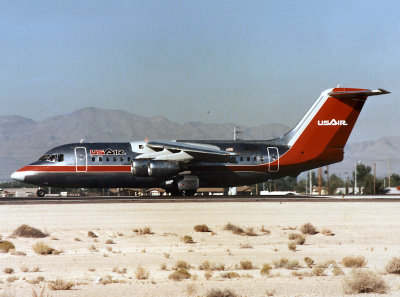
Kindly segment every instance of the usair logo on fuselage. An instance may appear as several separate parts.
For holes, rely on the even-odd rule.
[[[109,148],[105,150],[104,149],[100,150],[90,150],[90,154],[93,155],[125,155],[127,154],[123,151],[125,150],[114,150]]]
[[[346,121],[347,120],[337,120],[334,119],[330,120],[318,120],[318,126],[346,126],[348,125]]]

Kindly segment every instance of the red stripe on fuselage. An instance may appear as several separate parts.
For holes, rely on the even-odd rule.
[[[67,166],[57,166],[37,165],[28,165],[18,170],[18,172],[30,171],[41,172],[76,172],[76,167],[75,165]],[[88,165],[87,167],[87,171],[85,172],[130,172],[132,168],[128,165],[110,166],[96,166]],[[78,166],[78,170],[80,171],[84,170],[86,166]]]

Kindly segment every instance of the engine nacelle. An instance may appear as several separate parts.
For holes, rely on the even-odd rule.
[[[134,160],[132,161],[131,162],[131,171],[133,175],[140,177],[148,177],[148,169],[149,161],[147,160]]]
[[[184,175],[182,179],[179,180],[177,185],[179,191],[194,191],[198,189],[199,187],[199,180],[198,176],[190,175]]]
[[[159,161],[153,160],[149,162],[148,167],[148,175],[152,177],[164,177],[173,176],[177,174],[181,171],[181,167],[178,161]]]

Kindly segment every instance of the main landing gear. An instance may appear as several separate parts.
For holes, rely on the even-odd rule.
[[[40,198],[45,196],[46,193],[44,189],[39,188],[36,193],[39,198],[40,196]]]

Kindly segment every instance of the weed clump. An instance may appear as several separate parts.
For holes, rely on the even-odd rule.
[[[324,228],[321,230],[321,234],[322,234],[326,236],[333,236],[336,234],[332,233],[332,231],[326,228]]]
[[[140,266],[136,269],[135,274],[135,275],[138,280],[143,280],[148,279],[149,275],[149,271],[144,268]]]
[[[345,292],[349,294],[368,293],[376,293],[383,294],[387,292],[388,288],[386,284],[381,277],[380,277],[374,272],[369,270],[365,271],[357,269],[354,269],[351,273],[350,277],[345,279],[343,284]]]
[[[14,250],[15,249],[15,245],[12,242],[5,240],[4,241],[0,241],[0,252],[8,253],[10,250]]]
[[[240,278],[240,275],[238,273],[234,272],[225,272],[227,273],[222,273],[221,276],[223,278]]]
[[[47,234],[36,228],[31,227],[25,224],[23,224],[15,230],[14,229],[13,235],[19,237],[38,238],[43,238],[49,236],[49,234]]]
[[[191,265],[187,263],[188,262],[182,260],[178,260],[174,268],[175,270],[184,269],[190,269],[191,267]]]
[[[190,235],[186,235],[182,237],[181,240],[185,243],[191,244],[194,243],[193,239]]]
[[[2,271],[7,274],[11,274],[14,273],[14,269],[9,267],[6,268]]]
[[[232,291],[228,289],[223,290],[219,289],[212,289],[208,291],[206,297],[237,297],[238,295]]]
[[[184,268],[182,268],[175,271],[171,274],[170,274],[168,278],[173,280],[178,281],[185,279],[189,279],[191,276],[191,274]]]
[[[42,255],[55,254],[59,254],[60,252],[49,246],[43,242],[36,242],[33,246],[32,244],[32,249],[38,254]]]
[[[393,259],[389,261],[385,268],[388,273],[393,274],[400,274],[400,258],[391,258]]]
[[[205,261],[199,265],[199,270],[208,270],[217,271],[221,271],[225,270],[225,264],[222,263],[218,264],[211,263],[207,260]]]
[[[88,237],[92,238],[96,238],[99,236],[97,234],[92,231],[88,231]]]
[[[318,276],[323,276],[325,275],[324,270],[325,272],[325,268],[317,266],[314,266],[312,270],[313,275]]]
[[[264,263],[261,269],[260,272],[261,275],[269,275],[272,269],[272,267],[268,264],[265,263],[265,265]]]
[[[305,264],[306,262],[307,267],[312,268],[315,264],[314,260],[309,257],[305,257],[304,260]]]
[[[304,235],[295,233],[291,233],[290,235],[289,233],[289,240],[293,240],[297,245],[303,245],[305,243],[306,239]]]
[[[57,280],[49,284],[49,288],[53,290],[70,290],[74,285],[75,284],[71,281],[66,281],[59,279],[57,279]]]
[[[304,234],[314,235],[318,233],[315,227],[310,223],[305,223],[307,224],[302,225],[300,229],[300,231]]]
[[[108,241],[107,239],[105,243],[108,244],[115,244],[115,243],[112,239],[108,239]]]
[[[290,261],[286,258],[282,258],[277,261],[274,261],[274,267],[277,268],[286,268],[289,262]]]
[[[245,261],[241,261],[240,264],[241,269],[245,270],[249,270],[253,269],[254,266],[253,266],[252,262],[248,260],[243,260]]]
[[[232,231],[235,234],[242,235],[244,233],[244,229],[238,226],[239,225],[234,225],[230,223],[227,223],[224,228],[224,230]]]
[[[297,246],[295,241],[290,241],[288,244],[288,249],[292,251],[296,251],[296,248]]]
[[[200,224],[202,225],[198,225],[194,226],[194,230],[197,232],[212,232],[206,224]]]
[[[366,261],[364,257],[362,256],[351,256],[343,258],[341,263],[346,267],[349,268],[360,268],[365,266],[366,265]]]
[[[137,235],[154,234],[154,232],[152,232],[151,227],[147,226],[146,226],[142,228],[136,228],[132,230],[136,233],[137,233]]]
[[[337,276],[344,275],[344,274],[343,270],[339,267],[335,267],[332,272],[334,276]]]

